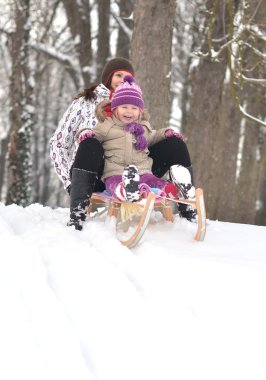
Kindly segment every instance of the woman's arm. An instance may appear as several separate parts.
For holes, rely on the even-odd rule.
[[[76,134],[79,129],[86,125],[85,112],[85,102],[84,98],[80,98],[73,101],[64,114],[55,132],[50,140],[50,156],[54,166],[56,172],[59,178],[63,184],[66,189],[71,183],[69,174],[71,163],[71,161],[77,147]]]

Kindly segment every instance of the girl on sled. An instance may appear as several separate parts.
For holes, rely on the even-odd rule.
[[[131,123],[127,117],[119,116],[120,120],[112,113],[122,104],[114,103],[112,108],[112,100],[117,88],[122,85],[119,91],[123,90],[124,77],[129,74],[134,74],[133,67],[128,60],[121,58],[115,58],[106,64],[102,74],[102,83],[86,90],[75,99],[65,113],[58,127],[50,141],[50,154],[57,174],[70,194],[70,220],[68,225],[74,225],[77,230],[81,230],[86,217],[87,209],[93,191],[103,191],[106,185],[110,192],[117,189],[117,180],[107,178],[123,174],[124,169],[106,174],[110,160],[106,148],[106,155],[101,142],[105,143],[97,129],[101,129],[101,122],[97,127],[96,131],[98,134],[95,139],[93,135],[97,121],[95,114],[95,108],[104,99],[110,100],[101,104],[99,114],[102,119],[106,118],[107,122],[116,118],[121,130],[126,132],[125,141],[131,136],[131,149],[142,157],[141,162],[144,157],[147,167],[139,167],[140,173],[137,173],[135,168],[127,169],[128,177],[133,176],[134,181],[129,180],[135,190],[139,174],[141,183],[145,183],[150,186],[165,189],[168,183],[160,178],[172,167],[178,165],[188,169],[184,172],[186,179],[184,183],[191,187],[191,176],[192,172],[191,163],[187,147],[181,136],[168,129],[157,131],[152,131],[143,111],[144,106],[141,92],[134,82],[126,82],[128,87],[134,87],[138,96],[138,104],[132,122],[140,125],[141,129],[137,128],[135,132],[129,126],[127,131],[123,130],[124,126]],[[195,213],[186,205],[180,205],[179,210],[182,216],[190,220],[195,218]],[[137,199],[139,193],[129,195],[130,186],[122,188],[120,184],[121,194],[126,198]],[[125,161],[125,166],[129,163],[138,166],[138,157],[136,162]],[[105,167],[104,182],[100,181]],[[120,183],[126,184],[126,176]],[[143,149],[143,144],[147,146]],[[106,161],[107,166],[103,166]]]

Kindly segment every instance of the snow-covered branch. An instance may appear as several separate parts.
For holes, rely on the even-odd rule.
[[[75,69],[73,62],[73,56],[72,56],[58,52],[54,47],[48,46],[42,43],[38,43],[34,44],[35,43],[30,43],[29,46],[34,50],[38,52],[41,52],[65,65],[67,65],[73,69],[74,71]]]
[[[7,28],[4,26],[0,26],[0,32],[5,34],[9,36],[11,36],[14,31],[15,30],[10,29],[12,28]]]
[[[129,28],[127,26],[122,19],[122,18],[116,15],[115,12],[111,12],[112,15],[115,19],[119,25],[123,30],[129,38],[130,40],[132,36],[132,30]]]
[[[254,53],[258,56],[264,60],[266,60],[266,53],[264,53],[259,50],[253,46],[246,42],[243,42],[242,44],[247,47],[248,47],[253,50]]]
[[[82,76],[80,72],[77,68],[80,68],[80,65],[72,55],[69,55],[58,52],[55,47],[48,46],[44,44],[40,43],[29,43],[30,48],[31,48],[36,51],[45,54],[49,57],[63,64],[68,70],[77,88],[78,88],[82,87],[83,79],[82,81]]]
[[[266,127],[266,122],[263,122],[263,121],[259,119],[254,116],[250,115],[249,113],[245,111],[244,107],[239,104],[239,109],[242,114],[249,119],[261,125],[261,126]]]
[[[249,25],[248,30],[254,35],[263,41],[266,42],[266,33],[259,28],[258,25]]]
[[[254,78],[246,77],[246,76],[242,74],[241,77],[243,80],[250,83],[259,84],[263,86],[266,86],[266,79],[258,78]]]
[[[212,47],[207,53],[197,52],[193,53],[200,57],[210,57],[212,61],[218,61],[219,57],[220,57],[224,50],[231,46],[234,42],[238,41],[242,33],[246,30],[246,26],[244,25],[240,25],[242,26],[238,28],[238,32],[236,33],[234,37],[225,43],[217,50],[215,51]]]

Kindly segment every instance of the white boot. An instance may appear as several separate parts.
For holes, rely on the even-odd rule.
[[[172,167],[171,165],[169,172],[171,180],[176,186],[183,197],[186,199],[190,198],[191,199],[195,198],[195,188],[192,184],[191,174],[190,173],[188,169],[183,166],[179,165],[173,165]]]
[[[138,169],[133,165],[129,165],[125,167],[122,177],[123,182],[119,183],[115,190],[115,194],[117,198],[121,201],[125,201],[134,202],[138,201],[140,197],[139,182],[140,177],[138,173]]]
[[[182,197],[186,199],[190,198],[191,199],[195,198],[195,188],[192,184],[192,180],[190,171],[186,168],[180,165],[174,165],[170,167],[169,175],[172,181],[178,189]],[[178,206],[179,213],[181,217],[186,219],[192,222],[197,222],[196,216],[196,212],[191,205],[188,205],[180,203]]]
[[[122,177],[123,185],[125,192],[125,194],[127,201],[134,202],[139,200],[140,196],[139,184],[140,178],[137,167],[134,165],[129,165],[124,168],[124,171]]]

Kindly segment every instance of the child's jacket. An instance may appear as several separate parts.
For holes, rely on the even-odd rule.
[[[113,118],[108,117],[103,122],[99,122],[94,128],[95,136],[100,142],[102,142],[105,154],[105,165],[102,179],[115,175],[122,175],[125,165],[133,164],[137,166],[140,175],[147,173],[151,173],[152,164],[152,160],[149,156],[149,152],[148,148],[143,150],[137,150],[135,146],[136,140],[134,135],[129,132],[124,130],[124,124],[113,116]],[[147,120],[141,120],[140,124],[144,127],[144,135],[148,142],[148,147],[166,138],[164,134],[167,127],[159,130],[153,130]]]

